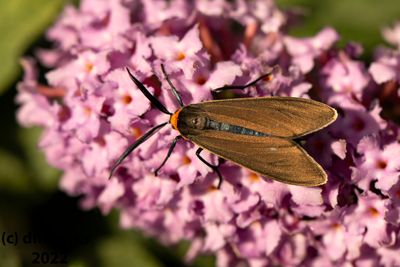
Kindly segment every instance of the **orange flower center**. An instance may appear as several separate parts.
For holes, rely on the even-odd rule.
[[[122,99],[122,103],[126,105],[130,104],[132,101],[133,100],[131,96],[127,94],[123,96]]]
[[[84,112],[87,117],[91,116],[92,112],[92,109],[90,108],[91,107],[85,106],[83,109]]]
[[[209,187],[211,188],[208,189],[209,194],[210,193],[218,191],[218,188],[216,186],[213,185]]]
[[[205,84],[206,80],[206,78],[202,75],[198,75],[200,76],[196,77],[195,82],[200,85],[201,85]]]
[[[134,136],[136,139],[139,138],[142,134],[142,133],[141,129],[136,127],[132,127],[131,129],[131,133],[133,137]]]
[[[342,225],[338,223],[333,223],[331,226],[332,229],[336,230],[340,230],[342,227]]]
[[[183,52],[179,52],[176,57],[177,62],[178,61],[182,61],[181,60],[185,59],[186,56],[185,55]]]
[[[387,162],[384,160],[378,160],[376,164],[376,167],[380,169],[385,169],[387,166]]]
[[[260,180],[260,176],[256,173],[252,172],[248,175],[249,180],[254,183],[257,182],[261,181]]]
[[[183,165],[187,165],[191,163],[191,159],[187,156],[185,155],[182,159],[182,163]]]
[[[102,137],[98,137],[93,140],[99,145],[103,147],[107,146],[106,145],[106,140]]]
[[[85,67],[85,71],[89,73],[91,72],[94,66],[92,63],[88,62],[89,63],[86,63]]]
[[[369,206],[368,211],[372,217],[378,217],[379,215],[379,211],[374,207],[370,207]]]
[[[263,81],[268,82],[272,80],[273,78],[273,74],[269,74],[271,75],[267,75],[264,79],[263,77]]]

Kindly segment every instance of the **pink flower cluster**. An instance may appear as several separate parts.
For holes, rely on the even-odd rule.
[[[43,130],[39,145],[52,165],[64,171],[60,187],[71,195],[81,195],[84,208],[99,207],[105,214],[114,208],[120,209],[121,227],[140,229],[168,244],[190,239],[192,245],[187,253],[188,262],[201,253],[215,253],[218,267],[233,266],[244,262],[252,266],[400,266],[400,160],[399,127],[382,115],[382,107],[399,107],[398,89],[400,82],[400,23],[385,31],[383,36],[397,48],[378,48],[374,61],[368,66],[358,59],[363,49],[357,44],[349,44],[340,50],[334,45],[339,37],[335,29],[325,28],[311,38],[297,38],[287,35],[281,28],[286,25],[287,15],[277,9],[272,0],[206,0],[193,1],[175,0],[120,0],[82,0],[79,8],[67,6],[58,21],[46,34],[54,44],[54,49],[38,51],[40,63],[50,69],[45,75],[47,85],[39,83],[35,60],[26,58],[21,61],[26,73],[18,88],[18,121],[25,126],[41,126]],[[291,186],[263,178],[230,162],[224,162],[220,168],[224,181],[219,190],[215,188],[216,174],[195,157],[196,146],[181,140],[157,178],[151,173],[163,160],[171,142],[178,133],[169,127],[165,127],[131,154],[117,170],[111,181],[107,179],[112,165],[126,147],[154,125],[168,121],[168,116],[155,109],[131,81],[124,68],[128,67],[171,112],[178,108],[173,95],[161,72],[160,63],[165,65],[172,81],[181,93],[185,105],[212,99],[211,89],[229,84],[245,84],[279,64],[280,68],[271,82],[263,82],[240,93],[247,96],[280,95],[313,98],[329,104],[338,110],[340,116],[334,124],[308,138],[306,148],[329,174],[328,184],[317,188]],[[216,164],[218,158],[205,152],[206,159]]]

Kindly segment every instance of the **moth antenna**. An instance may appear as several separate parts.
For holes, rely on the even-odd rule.
[[[161,64],[161,68],[165,78],[169,84],[175,97],[177,100],[181,108],[182,107],[184,106],[183,103],[181,96],[175,87],[170,80],[168,75],[167,74],[165,70],[165,68],[163,64]]]
[[[254,85],[261,80],[266,79],[269,81],[270,81],[275,73],[279,70],[280,70],[280,67],[276,65],[276,66],[273,67],[272,70],[267,73],[260,76],[254,80],[245,85],[233,85],[220,87],[212,90],[213,93],[217,93],[226,90],[236,89],[243,90]]]
[[[167,124],[169,122],[165,122],[154,127],[143,135],[126,149],[123,153],[116,161],[112,166],[111,169],[108,179],[110,179],[114,173],[117,167],[128,157],[130,153],[132,153],[134,149],[144,142],[157,132],[159,130]]]
[[[172,115],[172,113],[168,111],[166,107],[155,97],[151,94],[141,82],[131,73],[128,67],[126,67],[126,69],[131,79],[136,85],[138,88],[145,96],[157,109],[166,114],[171,115]]]

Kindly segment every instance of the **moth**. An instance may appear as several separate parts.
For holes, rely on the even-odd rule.
[[[222,181],[222,176],[217,166],[206,161],[201,155],[201,151],[205,149],[224,159],[229,160],[261,175],[284,183],[303,186],[318,186],[327,183],[327,174],[322,168],[295,140],[306,135],[317,131],[327,126],[336,120],[337,114],[335,109],[323,103],[309,99],[293,97],[278,97],[280,96],[214,100],[192,104],[185,106],[178,91],[169,78],[162,63],[161,68],[166,80],[169,84],[180,108],[172,113],[153,95],[146,88],[126,67],[130,78],[151,103],[160,111],[170,116],[170,120],[152,128],[127,148],[112,167],[110,173],[110,178],[116,169],[130,153],[168,123],[179,133],[172,142],[165,158],[159,167],[155,171],[156,176],[170,156],[178,141],[182,138],[191,141],[199,147],[195,154],[201,161],[218,174],[218,188]],[[272,71],[245,85],[236,85],[220,87],[212,91],[217,92],[233,89],[244,89],[254,85],[261,80],[272,80]]]

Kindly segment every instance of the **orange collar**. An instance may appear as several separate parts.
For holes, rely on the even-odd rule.
[[[182,110],[182,108],[181,108],[176,111],[176,112],[171,115],[170,120],[171,121],[169,121],[172,126],[175,130],[178,130],[178,120],[179,114]]]

